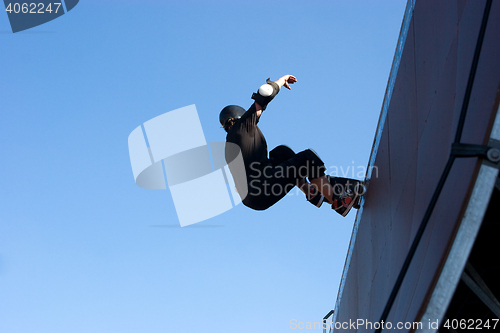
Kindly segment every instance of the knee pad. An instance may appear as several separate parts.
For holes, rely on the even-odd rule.
[[[309,178],[309,180],[313,179],[318,178],[325,175],[326,167],[325,169],[324,163],[314,150],[310,149],[308,149],[304,151],[308,162],[311,163],[307,177]]]
[[[315,163],[319,164],[324,165],[324,163],[317,153],[312,149],[306,149],[308,150],[304,150],[306,151],[311,160],[315,161]]]
[[[254,92],[251,98],[255,100],[259,105],[261,105],[263,110],[265,110],[268,104],[278,93],[280,89],[279,86],[268,78],[266,81],[267,83],[261,86],[255,94]]]
[[[292,149],[285,145],[280,145],[275,148],[269,152],[269,157],[271,161],[274,166],[278,165],[295,156],[295,152]]]

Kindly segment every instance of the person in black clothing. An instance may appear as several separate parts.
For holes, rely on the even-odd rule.
[[[233,143],[238,146],[243,158],[246,177],[235,177],[238,172],[229,162],[233,160],[236,153],[226,148],[226,160],[235,181],[236,188],[242,199],[243,205],[256,210],[264,210],[270,207],[280,200],[295,186],[299,187],[306,195],[306,199],[319,208],[323,202],[333,203],[336,198],[331,184],[325,173],[326,169],[323,162],[315,152],[310,149],[297,153],[288,147],[281,145],[275,148],[268,153],[267,144],[264,136],[257,125],[263,112],[269,103],[278,93],[283,86],[290,90],[290,85],[298,81],[293,75],[286,75],[275,81],[267,80],[252,97],[255,101],[247,111],[240,106],[232,105],[227,106],[220,112],[219,121],[227,133],[226,142]],[[336,205],[335,210],[343,216],[347,215],[355,200],[348,200],[348,204]],[[240,193],[248,193],[244,197]]]

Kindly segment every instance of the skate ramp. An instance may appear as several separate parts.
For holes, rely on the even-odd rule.
[[[368,190],[357,216],[333,316],[333,332],[390,332],[369,325],[335,329],[335,324],[359,320],[374,323],[381,321],[396,323],[422,322],[422,327],[402,329],[397,332],[436,331],[428,324],[437,320],[441,324],[479,230],[493,190],[498,173],[498,164],[484,156],[490,147],[500,148],[496,140],[500,140],[500,119],[498,115],[500,78],[500,1],[428,1],[410,0],[407,5],[384,100],[368,168]],[[460,144],[471,144],[479,146],[465,146]]]

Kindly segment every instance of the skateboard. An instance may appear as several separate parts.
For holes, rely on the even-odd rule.
[[[343,216],[346,216],[353,207],[359,208],[359,201],[361,197],[365,194],[366,190],[365,185],[363,181],[347,178],[327,176],[333,188],[333,199],[332,208],[338,213]]]

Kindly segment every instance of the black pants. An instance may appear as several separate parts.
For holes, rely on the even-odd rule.
[[[320,177],[324,175],[325,169],[323,161],[314,153],[309,149],[295,154],[293,150],[286,146],[279,146],[269,152],[269,159],[268,163],[261,163],[256,167],[255,165],[250,169],[259,170],[247,175],[248,189],[248,195],[242,202],[247,206],[256,210],[264,210],[272,206],[282,198],[296,186],[299,180],[306,178],[312,179]]]

